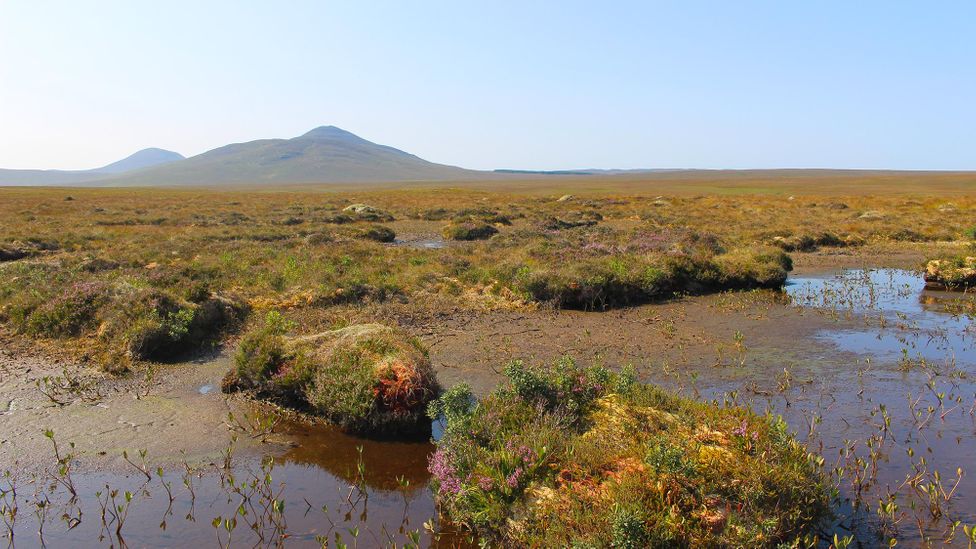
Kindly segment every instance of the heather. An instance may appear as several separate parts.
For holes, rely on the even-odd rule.
[[[638,381],[632,372],[614,373],[602,367],[582,368],[567,357],[549,366],[512,362],[505,370],[507,382],[476,403],[465,386],[453,387],[431,406],[431,414],[445,421],[445,432],[429,462],[440,512],[456,523],[501,546],[577,547],[768,546],[805,544],[815,539],[812,531],[828,513],[828,484],[817,459],[792,437],[781,417],[757,415],[744,409],[694,401]]]

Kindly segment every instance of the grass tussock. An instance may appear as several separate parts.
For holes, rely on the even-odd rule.
[[[497,228],[490,224],[485,222],[473,221],[463,221],[449,224],[443,228],[442,233],[445,238],[450,240],[467,241],[487,239],[495,235],[499,232]]]
[[[223,389],[227,392],[244,389],[320,416],[348,431],[375,434],[406,434],[430,431],[425,412],[429,402],[437,396],[439,388],[425,348],[417,340],[389,327],[377,324],[355,325],[302,337],[286,337],[287,323],[278,313],[269,313],[265,324],[247,333],[242,340],[236,358],[236,366],[224,380]]]
[[[430,407],[432,416],[445,418],[446,431],[429,463],[439,509],[454,522],[501,546],[540,547],[688,547],[711,546],[746,547],[789,545],[814,539],[810,532],[828,512],[828,485],[816,461],[791,436],[783,419],[686,399],[653,386],[638,383],[632,373],[616,374],[600,367],[581,369],[567,358],[551,366],[539,367],[516,362],[506,367],[507,383],[476,404],[465,386],[453,387]]]
[[[126,371],[134,360],[165,360],[187,354],[206,343],[215,341],[226,331],[235,329],[246,315],[246,305],[237,298],[214,294],[200,288],[190,288],[182,295],[170,291],[137,285],[122,278],[111,282],[95,280],[80,281],[45,290],[34,289],[19,293],[3,311],[9,322],[19,332],[35,337],[53,339],[82,339],[104,369],[114,372]]]

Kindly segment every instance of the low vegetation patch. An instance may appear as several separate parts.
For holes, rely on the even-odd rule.
[[[811,252],[823,247],[838,247],[859,246],[864,244],[864,239],[858,235],[850,234],[840,236],[831,232],[823,232],[815,235],[804,234],[800,235],[782,236],[773,237],[770,243],[788,252]]]
[[[499,258],[490,272],[491,279],[532,301],[552,303],[558,307],[586,309],[599,309],[644,303],[670,297],[678,293],[699,293],[731,289],[776,288],[781,287],[793,265],[790,258],[779,249],[768,247],[748,247],[726,250],[715,237],[686,230],[659,229],[624,232],[596,227],[584,227],[546,235],[525,231],[511,233],[492,240],[490,249]]]
[[[375,434],[409,435],[430,432],[425,412],[430,401],[437,397],[439,388],[426,351],[418,341],[392,328],[378,324],[354,325],[309,336],[286,337],[287,324],[278,313],[268,314],[265,324],[247,333],[242,340],[236,358],[236,367],[224,378],[223,391],[252,390],[259,395],[322,417],[348,431]]]
[[[786,251],[863,243],[889,249],[919,250],[938,239],[939,253],[962,253],[976,200],[956,195],[948,209],[945,197],[855,196],[840,193],[834,198],[674,193],[668,196],[574,191],[577,197],[559,202],[559,196],[464,189],[420,189],[323,193],[316,190],[279,192],[180,190],[78,189],[67,202],[61,189],[0,189],[0,322],[31,338],[57,340],[56,345],[82,356],[160,357],[194,349],[237,329],[241,321],[219,322],[206,338],[188,335],[200,332],[185,321],[213,296],[234,302],[234,320],[248,309],[277,309],[301,324],[302,333],[318,332],[331,325],[319,309],[333,306],[410,307],[506,308],[537,305],[596,310],[661,300],[686,293],[779,287],[791,268]],[[409,242],[426,242],[446,225],[445,239],[472,239],[462,246],[386,246],[397,235]],[[882,219],[861,219],[861,212],[884,211]]]
[[[387,243],[394,242],[396,238],[396,233],[388,227],[380,225],[375,225],[367,228],[362,231],[361,236],[365,239],[383,243]]]
[[[190,299],[169,291],[136,285],[123,279],[110,282],[93,280],[73,282],[53,291],[22,292],[3,311],[15,329],[31,336],[56,339],[82,338],[104,369],[114,372],[126,371],[134,360],[165,360],[190,353],[240,323],[246,314],[246,306],[238,299],[202,291]]]
[[[616,374],[600,367],[582,369],[566,358],[551,366],[537,367],[515,361],[506,368],[507,382],[476,404],[465,386],[454,387],[431,405],[430,414],[446,421],[445,432],[429,462],[440,512],[492,544],[525,547],[752,547],[813,542],[812,530],[828,513],[828,487],[817,460],[795,441],[782,418],[757,415],[743,409],[695,402],[638,381],[633,373]]]
[[[934,289],[942,289],[964,291],[976,287],[976,257],[968,256],[960,256],[947,258],[930,260],[927,264],[924,278],[927,286]]]
[[[498,233],[498,229],[489,223],[477,221],[463,221],[449,224],[443,228],[442,233],[446,239],[464,241],[468,241],[486,239]]]
[[[390,213],[375,207],[365,204],[357,203],[344,207],[342,212],[353,220],[379,222],[389,222],[395,219]]]
[[[544,230],[550,231],[593,226],[604,218],[598,212],[588,211],[583,212],[570,212],[566,215],[558,217],[554,216],[544,219],[540,224],[540,228]]]

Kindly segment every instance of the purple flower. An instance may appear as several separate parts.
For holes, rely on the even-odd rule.
[[[461,490],[461,481],[457,476],[456,471],[450,457],[445,450],[439,449],[434,452],[430,459],[428,470],[438,482],[440,495],[451,494],[458,494]]]
[[[517,467],[506,479],[506,483],[509,487],[513,489],[517,487],[523,471],[521,467]]]
[[[478,485],[481,490],[486,491],[490,491],[494,485],[493,480],[489,477],[485,476],[481,476],[478,480]]]

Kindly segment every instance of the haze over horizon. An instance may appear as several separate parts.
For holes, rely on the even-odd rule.
[[[158,147],[191,156],[231,143],[297,136],[319,125],[336,125],[371,141],[398,147],[429,161],[474,169],[780,168],[976,169],[972,148],[976,79],[976,4],[952,1],[933,6],[883,2],[796,4],[770,2],[616,3],[611,7],[574,3],[465,5],[376,3],[369,6],[301,1],[283,6],[253,2],[139,4],[117,0],[84,3],[13,0],[0,3],[0,168],[83,169],[106,165],[143,148]]]

